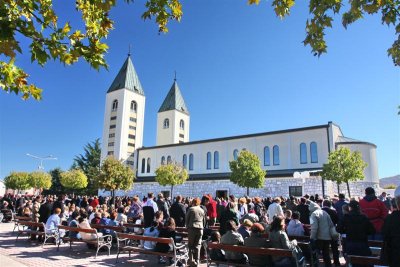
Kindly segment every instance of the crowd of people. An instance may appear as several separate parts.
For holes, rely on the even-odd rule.
[[[30,197],[22,195],[6,195],[0,201],[4,221],[10,221],[12,211],[21,216],[26,216],[37,222],[43,222],[47,231],[55,231],[59,224],[89,229],[93,223],[111,226],[121,226],[131,223],[144,226],[128,229],[137,234],[155,237],[171,237],[178,243],[183,241],[175,227],[187,227],[189,266],[196,266],[200,263],[201,241],[207,239],[213,242],[229,245],[240,245],[250,247],[262,247],[279,248],[300,251],[296,240],[290,237],[309,236],[312,250],[321,254],[326,267],[332,266],[331,254],[334,266],[340,266],[339,255],[340,247],[344,255],[352,255],[371,256],[371,251],[367,240],[384,240],[384,248],[381,257],[389,266],[396,266],[400,261],[400,186],[396,190],[394,198],[390,198],[384,193],[377,197],[374,189],[370,187],[365,189],[365,196],[360,199],[346,199],[344,193],[332,198],[323,198],[317,195],[298,198],[292,196],[288,198],[280,197],[273,198],[245,197],[238,198],[234,196],[214,198],[210,195],[205,195],[200,198],[185,197],[178,195],[174,199],[166,198],[161,193],[156,196],[152,192],[140,199],[139,196],[128,197],[76,196],[71,197],[66,195],[55,196],[51,195]],[[258,255],[247,255],[243,253],[219,250],[211,250],[210,257],[214,260],[242,263],[248,262],[253,266],[269,266],[271,260],[275,266],[293,266],[293,259],[275,256],[271,258]],[[166,253],[170,248],[168,245],[147,241],[140,244],[144,248]],[[92,239],[92,235],[82,232],[69,232],[70,236],[75,238]],[[112,230],[103,229],[102,234],[116,236]],[[159,263],[173,262],[172,260],[160,256]],[[31,235],[32,240],[42,238]],[[215,228],[218,222],[219,228]]]

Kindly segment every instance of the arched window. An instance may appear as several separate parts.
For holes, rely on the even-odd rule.
[[[184,124],[184,120],[180,120],[180,129],[183,130],[184,130],[185,125]]]
[[[193,170],[194,168],[194,156],[195,155],[191,154],[189,156],[189,170]]]
[[[187,156],[185,153],[183,156],[182,164],[185,169],[187,169]]]
[[[150,173],[150,171],[151,159],[149,158],[147,158],[147,173]]]
[[[239,153],[237,149],[236,148],[233,152],[233,156],[234,160],[237,160]]]
[[[305,143],[301,143],[300,146],[300,163],[302,164],[306,164],[307,162],[307,147]]]
[[[145,173],[146,161],[144,157],[142,160],[141,173]]]
[[[311,142],[310,145],[310,151],[311,159],[311,163],[318,163],[318,159],[317,144],[316,142]]]
[[[165,158],[163,155],[161,158],[161,165],[165,165]]]
[[[167,159],[167,164],[171,164],[172,162],[171,156],[168,156]]]
[[[112,104],[112,111],[116,111],[118,107],[118,100],[114,100]]]
[[[163,128],[165,129],[169,128],[169,119],[165,119],[163,124]]]
[[[137,103],[135,101],[131,101],[131,103],[130,107],[131,111],[135,112],[136,114],[137,110]]]
[[[279,146],[275,145],[273,148],[273,165],[278,165],[280,164],[279,155]]]
[[[212,163],[211,156],[212,158],[211,152],[207,152],[207,163],[206,161],[207,164],[206,165],[207,169],[211,169],[211,161]]]
[[[270,166],[270,151],[269,146],[265,146],[264,149],[264,166]]]
[[[216,151],[214,153],[214,169],[219,169],[219,153],[220,152]]]

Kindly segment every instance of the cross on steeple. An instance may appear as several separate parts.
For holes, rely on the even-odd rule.
[[[175,70],[174,72],[174,81],[178,80],[177,79],[176,76],[177,78],[177,74]]]
[[[129,44],[128,51],[128,56],[131,56],[131,44]]]

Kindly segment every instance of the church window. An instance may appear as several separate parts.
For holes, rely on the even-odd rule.
[[[270,166],[270,151],[269,146],[265,146],[264,149],[264,166]]]
[[[311,159],[311,163],[318,163],[318,158],[317,147],[317,143],[315,142],[311,142],[310,145],[310,151]]]
[[[163,124],[163,128],[165,129],[169,128],[169,119],[165,119]]]
[[[161,165],[165,165],[165,158],[163,155],[161,158]]]
[[[185,153],[183,156],[182,164],[185,169],[187,168],[187,156]]]
[[[273,165],[280,165],[279,152],[279,146],[275,145],[273,148]]]
[[[216,151],[214,153],[214,169],[219,169],[219,153],[220,152]]]
[[[147,158],[147,173],[150,173],[150,171],[151,159],[149,158]]]
[[[301,143],[300,146],[300,163],[302,164],[306,164],[307,162],[307,147],[305,143]]]
[[[172,159],[171,156],[168,156],[167,159],[167,164],[171,164],[172,163]]]
[[[206,167],[208,170],[211,169],[211,165],[212,159],[211,159],[212,157],[211,152],[207,152],[207,162]]]
[[[191,154],[189,156],[189,170],[193,170],[194,168],[194,156],[195,155]]]
[[[114,100],[112,104],[112,111],[116,111],[118,107],[118,100]]]
[[[184,121],[182,120],[180,120],[180,129],[183,130],[184,130]]]
[[[142,160],[141,171],[141,173],[145,173],[146,161],[144,157]]]
[[[236,148],[233,152],[233,156],[234,160],[237,160],[239,153],[237,149]]]
[[[137,103],[135,101],[131,101],[131,103],[130,107],[131,111],[135,112],[136,114],[137,110]]]

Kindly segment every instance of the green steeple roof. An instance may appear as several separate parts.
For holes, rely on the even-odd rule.
[[[172,110],[176,110],[189,114],[189,112],[186,105],[184,100],[177,83],[175,79],[174,82],[172,86],[162,104],[158,112],[162,112]]]
[[[129,54],[125,62],[121,68],[113,82],[107,92],[108,93],[121,89],[127,89],[134,92],[144,95],[144,92],[137,74]]]

